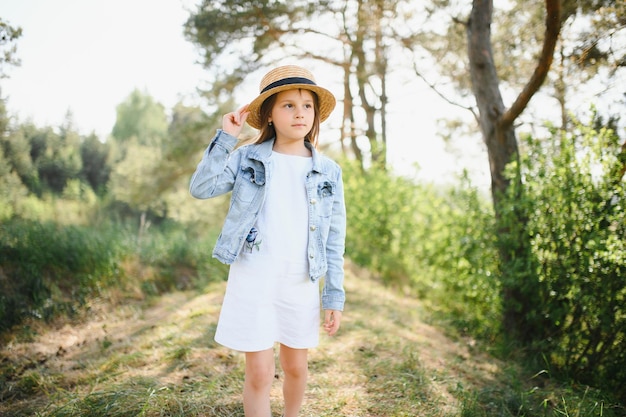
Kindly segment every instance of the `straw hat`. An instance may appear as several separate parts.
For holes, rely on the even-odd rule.
[[[289,65],[276,68],[267,73],[260,82],[260,95],[252,101],[248,107],[249,114],[247,118],[247,123],[254,128],[260,129],[261,125],[260,114],[260,109],[263,102],[272,95],[286,90],[295,89],[307,89],[317,94],[319,105],[319,116],[320,122],[326,120],[335,107],[336,102],[335,98],[331,92],[317,85],[311,72],[301,67],[293,65]]]

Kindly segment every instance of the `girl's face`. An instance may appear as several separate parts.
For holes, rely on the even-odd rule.
[[[283,91],[277,94],[276,99],[271,111],[268,121],[272,122],[275,128],[277,141],[294,141],[303,140],[312,128],[315,117],[315,109],[313,93],[305,89],[295,89]]]

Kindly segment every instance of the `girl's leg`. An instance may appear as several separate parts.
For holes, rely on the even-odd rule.
[[[245,375],[243,395],[244,399],[244,412],[246,417],[271,417],[270,398],[270,392],[275,373],[275,367],[274,352],[272,348],[264,351],[254,352],[247,352],[245,355]]]
[[[297,417],[303,401],[307,381],[308,371],[308,349],[294,349],[281,344],[280,347],[280,363],[285,375],[283,386],[284,406],[284,417]]]

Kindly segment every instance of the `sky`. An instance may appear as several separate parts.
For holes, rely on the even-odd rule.
[[[8,99],[7,108],[22,120],[32,119],[38,125],[58,125],[62,123],[68,110],[72,111],[75,123],[82,134],[94,131],[105,138],[111,131],[115,121],[117,105],[124,101],[135,88],[145,91],[169,109],[181,99],[194,100],[196,96],[196,87],[204,75],[193,45],[184,39],[182,26],[188,15],[182,0],[14,0],[1,2],[0,14],[12,27],[20,26],[24,32],[17,42],[17,55],[22,65],[9,70],[9,79],[0,80],[2,95]]]
[[[64,122],[67,112],[71,110],[74,126],[83,134],[95,133],[104,141],[115,125],[116,107],[126,99],[134,89],[141,89],[169,109],[181,100],[189,104],[201,103],[196,90],[207,77],[199,61],[199,55],[193,44],[184,38],[182,27],[195,0],[5,0],[0,5],[0,16],[12,26],[22,27],[23,33],[17,42],[17,55],[22,65],[7,70],[9,78],[0,80],[0,95],[7,100],[7,110],[21,121],[32,120],[37,126],[59,126]],[[488,162],[480,145],[475,143],[456,154],[448,152],[442,139],[436,136],[437,120],[455,111],[417,80],[397,79],[395,85],[399,93],[388,109],[389,160],[392,167],[415,178],[438,182],[452,182],[464,167],[476,172],[477,183],[488,184]],[[318,84],[330,83],[336,73],[316,74]],[[250,84],[256,87],[259,80]]]

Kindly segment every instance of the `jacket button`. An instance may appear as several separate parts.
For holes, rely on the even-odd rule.
[[[314,254],[312,252],[310,255],[309,253],[309,258],[312,259],[314,258]]]
[[[315,231],[316,230],[316,226],[315,225],[311,225],[310,228],[311,231]]]
[[[317,200],[313,198],[313,199],[310,200],[310,203],[313,205],[317,203]]]

